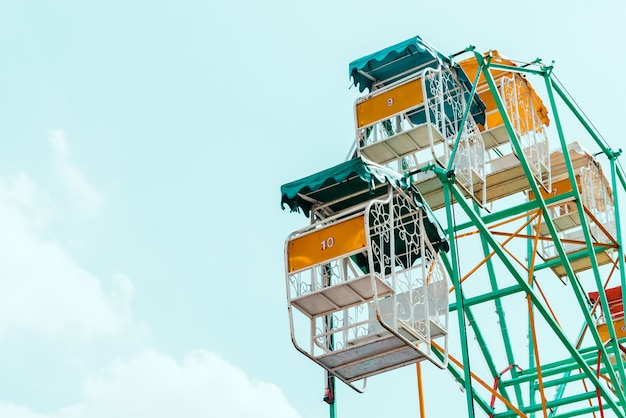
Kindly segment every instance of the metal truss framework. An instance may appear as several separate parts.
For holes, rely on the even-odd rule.
[[[605,291],[609,283],[618,283],[626,290],[617,190],[626,188],[624,176],[617,163],[620,152],[609,148],[553,75],[553,68],[538,61],[522,67],[495,62],[490,54],[482,55],[472,51],[479,64],[471,95],[476,94],[480,74],[484,77],[501,114],[514,152],[526,177],[527,201],[489,212],[467,199],[467,193],[455,183],[454,164],[455,146],[447,167],[427,166],[421,169],[433,171],[442,185],[451,251],[442,257],[453,284],[451,290],[455,300],[449,308],[457,317],[460,343],[456,350],[451,348],[448,369],[464,387],[469,418],[475,416],[477,405],[486,415],[496,417],[523,416],[565,417],[585,415],[603,416],[605,409],[620,417],[626,417],[625,374],[626,340],[610,318],[610,307]],[[523,148],[493,76],[493,71],[504,71],[544,80],[569,183],[569,190],[554,196],[549,195],[539,181]],[[563,103],[599,147],[610,165],[610,182],[615,223],[610,239],[598,243],[597,232],[602,229],[608,236],[606,223],[596,218],[584,203],[559,114],[559,103]],[[553,207],[569,202],[578,217],[576,238],[568,241],[555,221]],[[523,334],[527,334],[528,350],[524,353],[513,333],[521,331],[505,313],[512,313],[510,305],[517,302],[515,315],[520,316],[519,303],[522,297],[525,301]],[[480,243],[483,258],[471,265],[458,261],[467,239]],[[580,328],[565,327],[559,320],[556,306],[564,304],[580,318]],[[557,257],[542,260],[538,255],[542,242],[549,242]],[[608,337],[600,335],[597,327],[599,310],[609,317],[606,321]],[[552,272],[564,282],[557,297],[542,290],[558,280]],[[498,324],[496,328],[480,311],[487,307],[494,308]],[[471,352],[468,341],[471,332],[480,348]],[[587,296],[588,291],[598,291],[599,297],[594,305]],[[567,244],[578,244],[580,251],[568,251]],[[477,356],[483,360],[484,367],[473,367]],[[586,261],[584,267],[578,267],[577,259]],[[504,356],[499,353],[500,343],[504,345]],[[461,214],[465,222],[456,224]]]

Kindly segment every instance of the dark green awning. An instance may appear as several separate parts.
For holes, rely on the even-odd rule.
[[[386,194],[388,189],[380,186],[384,183],[390,182],[395,185],[406,187],[406,183],[401,175],[382,166],[364,160],[360,158],[355,158],[330,168],[298,180],[285,184],[281,186],[281,204],[284,210],[285,205],[289,206],[292,212],[302,210],[307,218],[314,203],[330,203],[347,196],[354,196],[342,202],[331,205],[331,209],[336,212],[359,203]]]
[[[374,82],[392,79],[398,75],[408,72],[413,69],[420,71],[426,68],[437,68],[445,63],[450,65],[450,60],[431,46],[424,42],[419,35],[397,44],[355,60],[349,64],[349,73],[355,86],[362,92],[366,89],[371,90]]]

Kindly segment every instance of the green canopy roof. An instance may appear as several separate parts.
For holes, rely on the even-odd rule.
[[[317,173],[281,186],[281,205],[284,209],[286,204],[293,211],[299,211],[301,208],[307,218],[314,203],[330,203],[347,196],[353,197],[331,205],[331,209],[336,212],[343,209],[385,194],[387,190],[383,187],[376,187],[388,181],[393,184],[406,187],[406,183],[401,175],[384,167],[358,157]]]
[[[464,87],[466,99],[469,99],[469,93],[472,87],[472,83],[459,65],[451,60],[418,36],[409,39],[358,59],[349,64],[349,74],[354,85],[362,92],[367,88],[370,92],[375,82],[385,85],[396,81],[400,78],[413,74],[428,68],[437,68],[441,66],[448,66]],[[485,125],[485,111],[486,107],[476,94],[471,102],[471,112],[476,122]],[[420,120],[411,120],[417,124],[425,122],[425,117],[421,117]]]
[[[359,87],[359,91],[363,92],[366,88],[371,91],[374,82],[382,81],[392,79],[397,75],[413,69],[421,70],[428,67],[433,68],[437,68],[445,63],[450,64],[450,60],[431,46],[423,41],[418,35],[397,44],[355,60],[349,64],[349,73],[353,80],[354,85]]]

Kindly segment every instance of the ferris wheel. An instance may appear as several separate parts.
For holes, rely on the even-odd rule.
[[[624,321],[625,275],[617,190],[626,186],[618,160],[620,152],[609,147],[553,74],[553,68],[540,62],[519,63],[493,51],[482,54],[470,48],[448,57],[417,36],[351,62],[349,69],[353,83],[363,95],[354,105],[355,129],[354,151],[348,161],[282,186],[282,204],[309,217],[309,224],[289,235],[285,243],[285,273],[291,337],[296,349],[325,369],[328,382],[324,399],[330,404],[330,417],[335,417],[335,378],[359,392],[365,392],[367,379],[397,368],[417,363],[419,393],[423,392],[420,363],[426,361],[448,371],[464,388],[468,416],[511,417],[626,416],[626,329]],[[423,418],[428,407],[420,395],[420,413]],[[545,91],[545,102],[536,91]]]

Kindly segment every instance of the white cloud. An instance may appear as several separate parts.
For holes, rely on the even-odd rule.
[[[79,215],[86,217],[92,217],[96,215],[104,203],[104,198],[87,180],[82,172],[70,163],[70,152],[64,131],[60,130],[54,130],[50,132],[50,142],[52,146],[53,153],[53,157],[57,170],[69,192],[72,200],[72,205]]]
[[[180,364],[170,357],[148,349],[132,359],[116,361],[101,374],[88,379],[84,386],[84,402],[64,407],[49,414],[37,414],[29,408],[0,402],[0,416],[10,416],[14,418],[116,418],[135,417],[168,418],[176,417],[195,418],[217,417],[224,418],[296,418],[301,416],[288,402],[284,395],[276,385],[251,379],[240,369],[228,363],[215,354],[204,350],[188,354]]]
[[[134,289],[132,281],[122,273],[112,276],[114,291],[105,292],[98,277],[81,267],[64,248],[60,241],[48,237],[47,227],[55,212],[53,200],[24,173],[13,176],[0,176],[0,316],[0,341],[20,344],[20,340],[2,337],[27,332],[39,336],[51,336],[72,346],[76,338],[100,337],[97,341],[109,341],[139,330],[133,323],[131,305]],[[250,417],[295,418],[301,417],[276,385],[252,379],[242,370],[226,362],[216,354],[205,350],[194,351],[180,361],[153,350],[146,350],[133,357],[116,360],[99,373],[82,369],[80,374],[86,377],[80,386],[83,390],[74,398],[80,401],[51,410],[40,410],[36,400],[20,405],[7,400],[0,400],[0,417],[23,418],[131,418],[148,416],[152,418],[194,417],[246,418]],[[69,189],[83,205],[83,215],[95,213],[104,200],[85,180],[81,173],[69,164],[69,150],[61,130],[50,135],[57,167],[66,180]],[[78,344],[78,356],[93,346]],[[63,385],[68,377],[58,375],[58,382]],[[24,370],[24,374],[36,375],[39,371]],[[43,344],[32,351],[46,349]],[[80,366],[88,364],[79,360]]]
[[[10,177],[0,177],[0,255],[0,336],[13,329],[32,330],[50,335],[78,335],[85,337],[100,334],[111,334],[117,332],[130,321],[130,298],[132,294],[132,283],[122,275],[116,278],[119,289],[114,296],[104,292],[97,277],[81,268],[69,255],[58,241],[44,238],[39,230],[46,223],[54,209],[50,201],[25,174]]]
[[[2,416],[16,418],[52,418],[32,411],[26,407],[0,402],[0,413]]]
[[[54,206],[48,194],[38,189],[37,185],[24,173],[20,173],[16,175],[4,177],[0,177],[0,201],[5,202],[9,202],[15,211],[21,212],[25,215],[23,218],[27,225],[34,228],[38,228],[46,225],[52,216],[54,211]]]

